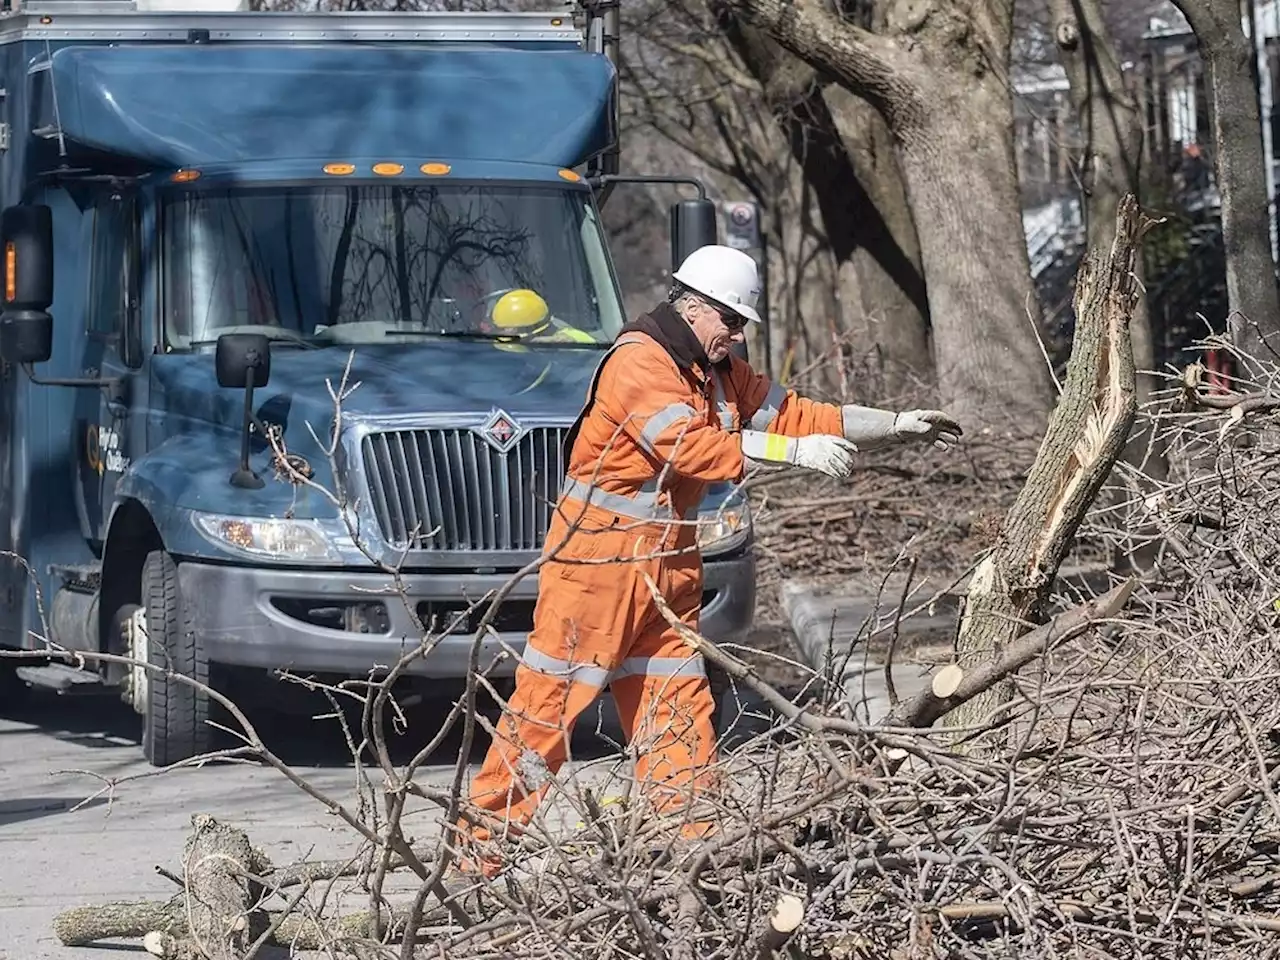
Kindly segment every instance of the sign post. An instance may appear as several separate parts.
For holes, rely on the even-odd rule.
[[[728,246],[751,253],[757,261],[761,279],[761,291],[758,308],[762,321],[760,333],[764,356],[762,365],[766,375],[771,375],[771,343],[768,304],[768,251],[761,225],[761,212],[758,204],[753,201],[729,201],[722,204],[726,228],[726,242]]]

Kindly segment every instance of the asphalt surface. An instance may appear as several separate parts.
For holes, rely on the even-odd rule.
[[[52,921],[63,909],[100,903],[170,897],[177,887],[154,868],[158,865],[178,873],[192,814],[203,812],[237,825],[278,864],[350,856],[356,847],[355,833],[276,770],[258,763],[215,763],[203,767],[155,771],[142,758],[137,717],[121,704],[105,696],[61,697],[38,691],[19,709],[0,705],[0,960],[119,960],[123,956],[147,957],[138,940],[118,940],[78,947],[64,947],[53,933]],[[249,714],[270,748],[324,795],[355,810],[358,773],[336,720],[282,717],[259,709]],[[621,742],[620,728],[606,696],[580,722],[573,742],[575,760],[562,773],[600,783],[612,766],[610,741]],[[393,760],[402,764],[439,728],[440,712],[421,708],[409,714],[409,732],[392,738]],[[425,786],[447,787],[453,779],[461,742],[453,736],[416,779]],[[438,833],[437,809],[420,802],[411,804],[404,823],[416,841]],[[481,736],[467,758],[467,779],[474,775],[488,742]],[[739,729],[761,728],[768,720],[739,721]],[[552,820],[571,815],[551,808]]]
[[[276,770],[258,763],[221,763],[157,772],[142,760],[138,718],[114,698],[99,695],[68,697],[34,691],[29,702],[17,709],[0,702],[0,960],[119,960],[126,956],[146,957],[139,941],[112,941],[84,947],[64,947],[52,932],[53,917],[68,908],[106,902],[169,897],[177,888],[157,870],[157,865],[177,872],[193,813],[206,813],[237,825],[278,864],[350,856],[357,844],[352,830]],[[248,714],[273,751],[325,796],[355,810],[358,772],[336,720],[283,715],[258,708]],[[601,783],[622,733],[606,696],[580,721],[573,743],[574,759],[562,774]],[[389,734],[394,761],[403,763],[438,730],[443,708],[419,707],[408,714],[408,731]],[[858,704],[875,716],[888,704],[880,671],[873,662],[847,672],[844,683],[858,685]],[[445,741],[416,779],[424,785],[447,787],[454,776],[460,745],[457,736]],[[744,736],[767,728],[771,722],[758,698],[743,696],[744,712],[722,711],[721,737],[730,723]],[[438,833],[437,809],[421,802],[410,806],[404,823],[416,841]],[[897,682],[900,693],[910,696],[926,682],[922,672],[905,670]],[[481,733],[467,758],[467,779],[474,775],[488,741]],[[553,821],[572,814],[550,810]]]
[[[62,697],[37,691],[23,708],[0,710],[0,960],[119,960],[122,955],[146,956],[139,941],[113,941],[89,947],[64,947],[52,932],[53,917],[67,908],[99,903],[171,896],[177,888],[154,868],[158,865],[177,872],[193,813],[207,813],[237,825],[279,865],[307,858],[328,859],[351,855],[356,845],[353,831],[275,769],[258,763],[223,763],[157,772],[142,760],[137,719],[126,707],[103,697]],[[336,721],[281,717],[259,711],[250,715],[273,751],[318,790],[354,811],[358,774]],[[393,738],[393,759],[403,763],[439,726],[439,717],[428,710],[410,714],[408,735]],[[453,777],[461,743],[454,737],[416,779],[425,786],[447,787]],[[433,807],[412,804],[404,822],[418,840],[436,834],[438,818]],[[575,739],[575,750],[588,757],[603,754],[593,717],[587,717]],[[469,755],[468,777],[473,774],[487,741],[479,741]]]

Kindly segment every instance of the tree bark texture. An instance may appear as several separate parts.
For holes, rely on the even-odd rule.
[[[1061,396],[1023,488],[1006,516],[995,547],[973,573],[966,595],[956,642],[958,663],[966,674],[1003,655],[1007,646],[1032,623],[1043,622],[1047,592],[1083,518],[1118,458],[1136,416],[1135,371],[1128,327],[1140,292],[1132,271],[1146,225],[1134,196],[1126,194],[1118,207],[1115,239],[1109,249],[1090,249],[1082,260],[1075,289],[1076,326],[1072,352]],[[1008,698],[1009,683],[1002,683],[965,703],[946,717],[949,726],[971,726],[987,721],[997,705]]]
[[[304,950],[320,950],[343,938],[367,938],[389,929],[393,938],[401,937],[412,907],[407,903],[384,903],[381,918],[366,909],[319,920],[302,907],[293,912],[265,908],[267,887],[278,892],[290,887],[357,874],[364,868],[358,858],[324,861],[306,861],[275,868],[264,854],[252,848],[245,833],[202,813],[191,816],[193,831],[184,844],[183,891],[168,900],[112,902],[71,908],[56,915],[52,930],[64,946],[83,946],[107,939],[141,939],[152,954],[176,960],[195,958],[238,960],[261,937],[267,943]],[[452,915],[447,904],[434,904],[420,916],[424,925],[447,921]],[[434,843],[413,850],[421,858],[436,853]],[[398,855],[390,863],[392,871],[405,865]]]
[[[137,901],[108,903],[69,909],[55,917],[54,930],[63,946],[85,946],[107,939],[142,939],[151,933],[163,933],[183,944],[192,944],[184,899],[180,896],[168,901]],[[366,937],[374,935],[375,927],[371,911],[356,911],[331,920],[317,921],[298,912],[281,918],[279,912],[255,909],[248,912],[246,934],[251,943],[277,923],[267,943],[304,950],[319,950],[341,937]],[[434,908],[428,919],[444,920],[448,913],[442,908]]]
[[[1053,386],[1038,340],[1039,310],[1031,279],[1020,209],[1012,136],[1012,102],[1008,83],[1011,4],[997,0],[899,0],[886,4],[882,34],[862,29],[831,14],[815,0],[726,0],[745,17],[810,65],[875,106],[892,132],[920,244],[941,401],[969,425],[1023,434],[1040,431],[1053,402]]]
[[[918,235],[890,130],[881,115],[869,104],[843,88],[832,84],[824,90],[824,101],[866,198],[862,203],[847,202],[847,215],[858,226],[851,243],[834,247],[839,260],[841,300],[847,325],[861,332],[863,341],[873,346],[878,398],[898,405],[917,406],[920,381],[937,382],[927,290]]]
[[[917,380],[933,379],[928,326],[928,304],[917,236],[887,128],[875,110],[821,80],[813,68],[779,46],[765,32],[731,14],[721,19],[727,37],[763,90],[766,103],[813,193],[820,213],[825,238],[837,265],[844,330],[854,333],[855,347],[875,356],[881,393],[899,394]]]
[[[1231,315],[1227,326],[1234,345],[1253,356],[1266,350],[1261,346],[1263,337],[1273,350],[1280,350],[1280,304],[1271,254],[1264,156],[1256,91],[1251,70],[1255,52],[1242,29],[1239,0],[1173,0],[1195,33],[1207,75],[1213,127],[1215,172],[1220,195],[1228,299]]]
[[[186,841],[183,859],[183,879],[187,893],[188,935],[200,952],[211,960],[237,960],[244,955],[250,943],[247,919],[250,906],[257,898],[246,875],[257,874],[257,858],[245,833],[199,812],[191,817],[193,832]]]

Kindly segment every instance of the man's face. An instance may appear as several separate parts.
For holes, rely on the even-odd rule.
[[[687,313],[687,317],[694,332],[711,362],[716,363],[728,356],[732,345],[745,340],[745,318],[727,311],[722,314],[719,308],[699,300],[690,304]]]

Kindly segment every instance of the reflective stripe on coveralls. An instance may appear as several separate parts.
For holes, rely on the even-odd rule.
[[[704,580],[694,524],[678,521],[695,512],[710,482],[740,480],[745,462],[734,422],[760,423],[791,436],[839,430],[839,408],[807,400],[772,385],[737,358],[724,377],[680,367],[659,340],[639,332],[619,337],[595,369],[583,408],[566,438],[566,478],[546,534],[533,626],[516,673],[516,687],[471,790],[471,804],[497,818],[497,834],[518,833],[529,822],[567,756],[574,724],[607,684],[614,698],[624,733],[632,749],[640,792],[660,811],[672,811],[712,787],[716,751],[713,702],[704,663],[660,613],[643,575],[648,575],[681,625],[698,630]],[[479,858],[486,874],[496,872],[499,864],[482,851],[490,829],[462,826],[481,847]],[[705,834],[710,823],[684,823],[685,836]],[[614,353],[625,347],[626,362],[605,366]]]
[[[672,505],[660,503],[657,476],[650,477],[629,494],[611,493],[568,474],[546,536],[544,553],[552,553],[581,515],[581,525],[541,568],[533,628],[516,671],[516,687],[482,767],[471,787],[471,801],[505,820],[515,832],[528,823],[565,758],[574,723],[606,685],[610,687],[627,740],[636,750],[635,775],[658,810],[674,805],[715,760],[714,706],[702,657],[688,647],[657,611],[641,571],[649,574],[679,619],[696,631],[701,605],[701,564],[693,525],[672,525]],[[614,343],[595,370],[584,407],[565,442],[571,449],[581,423],[590,414],[606,360],[626,345],[652,343],[648,338],[623,336]],[[689,404],[672,404],[683,411],[676,418],[656,410],[634,441],[651,454],[656,438],[679,417],[695,413]],[[487,829],[475,828],[471,838],[482,843],[491,836]],[[617,516],[634,522],[623,529],[611,529]],[[494,873],[497,863],[481,857],[484,872]],[[653,556],[681,548],[677,556]]]
[[[765,432],[776,418],[786,397],[787,390],[779,384],[771,384],[761,405],[747,425],[748,429]],[[722,428],[728,431],[735,431],[734,414],[727,400],[728,394],[723,375],[719,369],[714,369],[714,375],[716,406]]]

